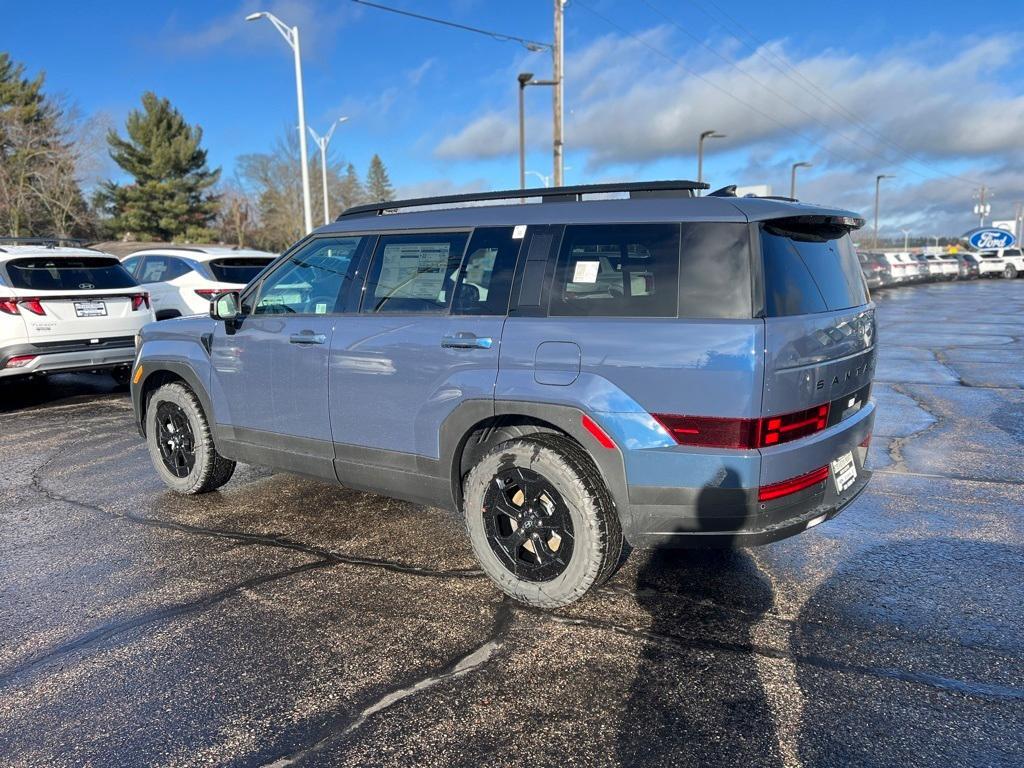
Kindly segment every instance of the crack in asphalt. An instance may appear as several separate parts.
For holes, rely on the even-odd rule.
[[[791,653],[757,644],[703,639],[687,640],[674,635],[633,628],[598,619],[576,618],[549,614],[527,607],[517,607],[518,612],[537,613],[554,622],[606,631],[639,639],[658,646],[663,650],[679,653],[694,650],[718,651],[786,660],[830,671],[901,681],[990,701],[1024,701],[1024,689],[1011,686],[962,680],[924,672],[915,672],[878,666],[856,664],[839,661],[815,654]]]
[[[926,426],[900,437],[895,437],[891,439],[887,449],[892,465],[888,470],[893,473],[909,473],[910,471],[902,454],[903,446],[926,433],[942,423],[944,419],[925,405],[920,398],[910,393],[903,384],[889,382],[888,384],[892,390],[908,398],[919,408],[931,417],[934,421]]]
[[[346,713],[334,715],[318,728],[311,745],[277,757],[261,764],[261,768],[286,768],[297,764],[357,731],[374,715],[410,697],[444,682],[464,676],[480,669],[494,659],[499,650],[503,647],[517,611],[508,598],[504,598],[495,612],[492,630],[485,640],[468,652],[460,654],[433,671],[403,685],[392,688],[379,696],[355,714]]]
[[[254,577],[196,599],[155,609],[131,618],[107,623],[69,641],[53,647],[0,674],[0,687],[5,686],[33,670],[77,651],[89,649],[111,638],[148,625],[198,612],[216,605],[242,592],[305,572],[321,568],[332,567],[336,564],[323,560],[318,560],[273,573]]]

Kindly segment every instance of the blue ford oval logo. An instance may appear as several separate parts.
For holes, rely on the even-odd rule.
[[[1016,241],[1015,236],[1008,231],[996,228],[980,228],[968,232],[965,237],[972,248],[981,251],[997,250],[1012,247]]]

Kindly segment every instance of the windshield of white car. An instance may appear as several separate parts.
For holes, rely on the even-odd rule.
[[[243,285],[247,284],[269,264],[274,260],[271,258],[230,258],[214,260],[209,263],[209,267],[216,280],[227,283],[233,283]]]

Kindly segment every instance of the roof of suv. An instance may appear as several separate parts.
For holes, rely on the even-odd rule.
[[[165,247],[148,248],[132,252],[124,257],[125,258],[152,254],[180,256],[194,261],[203,262],[224,258],[276,258],[278,254],[252,249],[241,249],[228,246],[191,246],[169,245]]]
[[[701,197],[693,197],[694,190],[706,187],[695,182],[678,181],[519,190],[386,202],[349,209],[334,222],[321,228],[321,232],[337,232],[478,226],[610,223],[665,221],[757,221],[796,216],[824,216],[857,219],[858,226],[863,223],[858,214],[845,210],[778,198],[737,197],[726,190]],[[609,192],[640,193],[627,198],[607,199]],[[605,194],[605,199],[582,200],[584,194]],[[480,204],[484,201],[502,201],[495,204]],[[543,202],[524,202],[540,198]]]
[[[60,257],[87,256],[117,258],[111,254],[96,250],[82,247],[64,247],[40,245],[1,245],[0,250],[0,262],[5,262],[16,258],[35,257]]]

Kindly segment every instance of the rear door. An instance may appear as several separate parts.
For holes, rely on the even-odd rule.
[[[857,414],[867,405],[876,357],[874,307],[870,302],[846,230],[798,226],[782,221],[763,224],[760,233],[765,285],[765,379],[762,409],[764,417],[805,412],[808,418],[825,418],[829,427]],[[810,471],[852,450],[864,435],[843,435],[841,440],[827,435],[763,449],[761,485],[772,483]],[[857,463],[863,459],[855,450]]]
[[[347,481],[345,463],[410,469],[418,458],[439,459],[439,426],[456,407],[468,400],[493,400],[501,337],[507,311],[509,291],[519,246],[512,227],[496,227],[456,232],[382,235],[378,240],[368,274],[359,313],[339,319],[331,354],[331,417],[338,454],[340,480]]]
[[[28,338],[33,343],[97,338],[132,337],[142,321],[150,318],[148,309],[140,299],[141,292],[133,279],[116,258],[104,256],[54,256],[30,257],[10,260],[6,266],[9,282],[19,295],[19,312],[24,319]]]

